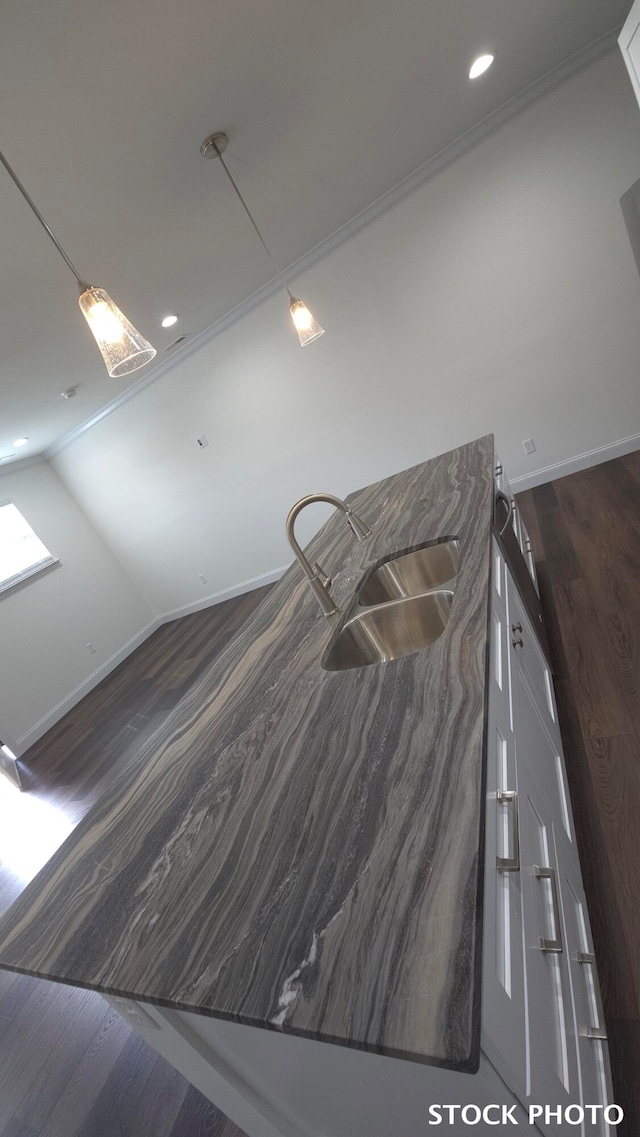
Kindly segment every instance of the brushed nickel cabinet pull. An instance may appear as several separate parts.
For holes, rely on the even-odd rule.
[[[553,915],[555,938],[539,937],[539,949],[545,953],[562,953],[563,949],[556,873],[552,867],[541,867],[534,865],[534,873],[537,879],[549,879],[551,884],[552,902]]]
[[[507,517],[503,526],[499,531],[499,535],[502,536],[510,524],[512,518],[514,506],[513,499],[511,498],[501,490],[497,490],[495,494],[496,500],[500,500],[506,503],[508,508]]]
[[[498,802],[503,805],[513,804],[512,817],[511,844],[513,853],[512,858],[496,856],[496,862],[497,871],[501,873],[510,872],[516,872],[520,870],[519,829],[517,791],[498,790],[496,796]]]
[[[604,1025],[605,1021],[600,990],[595,961],[595,956],[591,953],[577,952],[577,962],[582,965],[590,965],[593,969],[593,979],[598,1018],[599,1026],[587,1026],[587,1038],[594,1040],[607,1040],[607,1033]]]

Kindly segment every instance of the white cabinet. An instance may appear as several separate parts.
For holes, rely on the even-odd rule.
[[[528,687],[537,710],[550,734],[560,742],[560,736],[551,669],[514,583],[511,580],[508,595],[512,662],[516,665],[523,681]]]
[[[510,605],[514,720],[514,729],[518,739],[518,774],[529,773],[529,782],[546,805],[554,824],[564,830],[569,842],[574,843],[574,832],[562,745],[550,668],[521,605],[516,597],[517,602]],[[512,587],[510,595],[516,590]]]
[[[483,1046],[499,1072],[524,1105],[547,1103],[563,1108],[581,1104],[605,1105],[612,1101],[607,1048],[588,916],[582,882],[550,668],[498,547],[494,543],[494,583],[492,595],[492,640],[487,743],[487,815],[483,997]],[[536,1122],[548,1137],[567,1132],[608,1134],[601,1110],[592,1125]]]
[[[618,41],[631,81],[637,100],[640,105],[640,0],[635,1],[623,27]]]
[[[530,1083],[530,1059],[529,1036],[526,1027],[526,1004],[524,962],[522,942],[522,910],[518,789],[516,767],[516,742],[513,716],[510,647],[511,641],[507,603],[507,569],[498,547],[494,545],[491,613],[490,682],[487,740],[487,792],[482,1000],[482,1045],[502,1077],[523,1102],[527,1099]]]

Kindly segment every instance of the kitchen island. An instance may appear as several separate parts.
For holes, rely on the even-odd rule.
[[[367,570],[393,555],[445,537],[459,537],[462,556],[445,633],[426,650],[390,664],[328,673],[320,663],[341,616],[324,618],[295,563],[131,767],[118,779],[0,922],[0,966],[126,998],[345,1046],[471,1072],[479,1063],[480,940],[483,820],[483,753],[494,441],[488,436],[351,495],[348,502],[372,529],[368,540],[357,543],[337,512],[314,539],[309,553],[332,573],[335,603],[344,611]]]
[[[338,509],[309,546],[308,555],[333,577],[332,596],[339,610],[326,617],[296,563],[0,922],[0,966],[97,990],[206,1096],[251,1137],[423,1137],[427,1125],[471,1126],[484,1137],[514,1123],[551,1137],[577,1132],[610,1137],[618,1118],[612,1099],[606,1035],[552,680],[528,535],[488,436],[354,493],[346,500],[371,535],[357,542]]]

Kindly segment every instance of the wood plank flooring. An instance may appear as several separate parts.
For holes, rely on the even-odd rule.
[[[640,525],[640,451],[517,495],[518,504],[531,536],[550,641],[560,718],[587,898],[592,924],[609,1039],[616,1102],[624,1108],[627,1121],[615,1131],[633,1137],[640,1133]]]
[[[172,1068],[95,993],[0,971],[0,1137],[244,1137],[240,1130]],[[33,840],[48,815],[63,818],[67,831],[82,819],[112,778],[130,761],[137,749],[164,719],[267,593],[266,587],[163,626],[30,749],[21,762],[23,782],[30,792],[21,796],[19,804],[26,808],[21,824],[34,826]],[[27,883],[23,865],[12,868],[4,861],[0,866],[0,911],[4,911]]]
[[[639,452],[520,494],[517,500],[531,535],[551,643],[561,721],[586,888],[598,956],[617,1100],[628,1114],[623,1137],[640,1134],[640,698],[640,456]],[[0,1137],[243,1137],[241,1132],[142,1041],[98,995],[0,971]],[[23,762],[27,784],[37,799],[59,809],[75,825],[152,730],[158,725],[258,603],[265,589],[165,625],[33,747]],[[0,911],[4,910],[26,883],[16,873],[0,868]]]

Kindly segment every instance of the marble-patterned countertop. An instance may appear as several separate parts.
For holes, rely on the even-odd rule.
[[[472,1071],[478,1066],[479,1044],[484,742],[494,438],[488,436],[350,495],[349,503],[373,530],[370,539],[358,544],[336,511],[307,551],[335,578],[332,593],[343,610],[368,568],[393,554],[448,535],[462,538],[461,561],[449,622],[442,636],[426,650],[404,659],[348,671],[326,672],[320,661],[341,616],[325,618],[295,563],[193,689],[0,921],[0,967],[141,1000],[380,1053]]]

